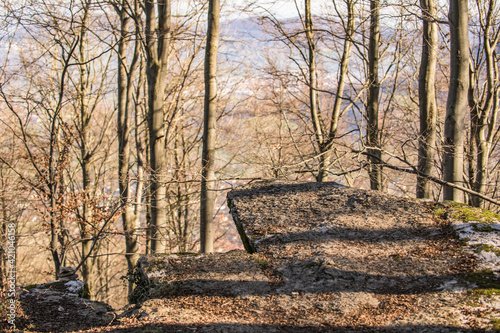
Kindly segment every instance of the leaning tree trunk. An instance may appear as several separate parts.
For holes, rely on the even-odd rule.
[[[450,82],[446,113],[444,138],[443,175],[445,181],[459,185],[463,184],[464,161],[465,119],[468,109],[469,65],[468,17],[468,0],[450,0],[449,13],[449,21],[451,41],[450,60]],[[464,201],[462,192],[455,188],[448,186],[444,186],[443,193],[443,199],[460,202]]]
[[[370,0],[370,33],[368,61],[368,74],[369,86],[367,106],[367,130],[366,130],[369,158],[369,176],[371,189],[382,191],[383,187],[381,156],[381,151],[379,121],[379,96],[380,84],[378,74],[380,31],[379,13],[380,9],[379,0]]]
[[[421,60],[419,76],[419,97],[420,119],[420,131],[418,157],[418,170],[423,173],[428,175],[432,175],[434,166],[434,159],[435,155],[437,110],[435,87],[435,77],[437,61],[438,39],[438,26],[436,20],[437,9],[435,0],[420,0],[423,20],[423,40]],[[432,198],[432,182],[428,179],[421,176],[417,176],[417,187],[416,194],[417,198]]]
[[[205,83],[204,118],[202,161],[202,174],[200,204],[200,251],[203,253],[209,253],[213,252],[214,233],[213,228],[213,224],[215,200],[215,156],[216,134],[217,100],[217,84],[216,80],[217,70],[217,58],[219,38],[220,0],[209,0],[207,40],[205,59],[204,77]]]

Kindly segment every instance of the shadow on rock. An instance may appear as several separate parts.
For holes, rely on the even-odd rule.
[[[150,324],[129,328],[116,329],[112,332],[124,333],[139,332],[178,332],[182,333],[189,332],[203,332],[210,333],[214,332],[221,333],[276,333],[280,332],[315,333],[340,332],[372,332],[389,333],[412,332],[420,332],[425,333],[440,332],[444,333],[449,332],[476,333],[482,332],[485,333],[494,332],[490,330],[477,330],[451,326],[425,326],[425,325],[385,327],[364,327],[332,326],[328,325],[320,326],[293,326],[271,325],[228,324],[187,325]]]

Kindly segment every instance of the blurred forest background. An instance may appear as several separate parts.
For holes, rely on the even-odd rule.
[[[0,0],[0,214],[1,220],[0,285],[5,283],[6,265],[4,254],[6,225],[13,221],[17,227],[17,283],[23,285],[54,280],[61,266],[80,267],[79,275],[89,284],[92,297],[116,306],[125,305],[128,285],[123,278],[141,254],[154,253],[198,252],[200,247],[200,202],[205,93],[204,68],[206,53],[208,0]],[[455,0],[448,2],[429,0],[323,0],[257,0],[253,1],[223,1],[220,8],[220,34],[217,57],[217,98],[214,167],[210,191],[216,195],[213,214],[214,252],[242,248],[226,204],[225,193],[236,185],[259,179],[282,179],[306,181],[334,181],[350,186],[375,189],[400,196],[438,200],[449,199],[496,210],[500,186],[498,41],[500,37],[500,7],[495,0]],[[443,180],[470,191],[457,191],[442,184]],[[454,158],[452,172],[447,171],[449,155]],[[460,62],[454,55],[461,48]]]

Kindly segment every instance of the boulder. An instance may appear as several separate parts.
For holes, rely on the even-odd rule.
[[[58,280],[37,285],[22,289],[20,296],[20,301],[24,314],[35,327],[37,331],[44,332],[64,332],[85,329],[109,324],[115,317],[113,310],[110,306],[104,303],[92,301],[83,297],[85,293],[85,281],[79,280],[74,268],[70,269],[61,270],[62,277]]]

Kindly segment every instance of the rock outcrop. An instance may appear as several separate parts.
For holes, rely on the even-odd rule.
[[[144,323],[164,323],[163,328],[175,328],[181,332],[195,329],[204,332],[329,332],[333,331],[422,332],[472,332],[478,329],[491,329],[500,313],[498,295],[491,303],[483,304],[483,298],[472,293],[478,286],[471,278],[484,276],[474,271],[474,260],[469,253],[460,251],[462,245],[447,222],[434,216],[435,204],[396,197],[377,192],[350,188],[334,183],[261,182],[235,189],[228,194],[228,204],[247,252],[233,251],[225,254],[152,256],[141,259],[138,274],[142,300],[124,315],[142,319]],[[477,315],[477,309],[488,315]],[[479,302],[480,309],[470,303]]]
[[[40,332],[64,332],[76,330],[86,329],[110,323],[114,318],[111,307],[104,303],[91,301],[85,298],[85,281],[79,280],[74,268],[70,267],[62,267],[60,273],[59,280],[32,286],[22,290],[20,294],[20,299],[24,314],[33,324],[35,329]]]

